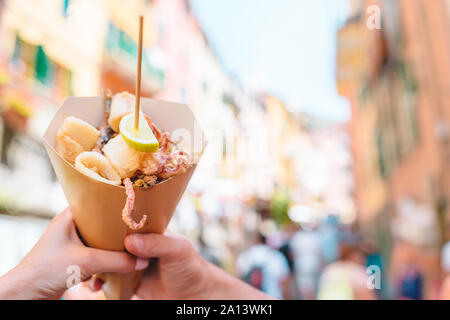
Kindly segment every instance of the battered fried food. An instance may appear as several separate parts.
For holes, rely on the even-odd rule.
[[[124,179],[124,184],[127,196],[126,203],[122,211],[122,219],[130,229],[135,230],[137,230],[141,229],[144,225],[147,219],[147,215],[143,215],[139,223],[136,223],[131,216],[134,206],[135,199],[135,195],[132,182],[129,178],[125,178],[127,179]]]
[[[71,116],[66,118],[57,133],[56,150],[63,158],[73,164],[78,171],[96,180],[117,186],[124,185],[127,198],[122,213],[122,219],[130,229],[137,230],[143,227],[148,218],[145,214],[139,223],[135,222],[131,216],[134,207],[135,195],[133,187],[148,188],[174,176],[183,173],[193,164],[191,157],[187,152],[177,149],[176,143],[172,141],[170,133],[160,130],[147,115],[143,115],[158,142],[157,152],[141,152],[134,149],[119,133],[121,119],[126,115],[134,111],[134,95],[124,92],[111,97],[107,95],[104,99],[104,118],[100,127],[100,131],[95,128],[85,121]]]
[[[97,152],[83,152],[78,155],[75,161],[75,168],[84,174],[92,178],[109,184],[116,185],[120,185],[122,182],[120,175],[116,171],[106,158],[106,157]]]
[[[78,155],[84,151],[83,147],[76,141],[72,139],[68,136],[66,135],[62,132],[58,132],[57,135],[56,150],[64,159],[72,164],[74,164],[75,160]]]
[[[102,150],[105,144],[112,138],[117,134],[114,131],[110,126],[108,122],[108,119],[110,114],[112,99],[111,94],[109,91],[104,95],[103,100],[103,110],[104,112],[102,124],[100,126],[99,130],[100,136],[95,146],[94,151],[96,151],[102,153]]]
[[[65,118],[61,127],[57,133],[57,138],[56,149],[63,157],[66,160],[73,164],[77,156],[84,151],[90,151],[95,145],[100,135],[98,130],[85,121],[71,116]]]
[[[135,96],[127,92],[123,92],[113,96],[111,104],[111,108],[108,120],[109,125],[115,132],[119,132],[119,125],[121,120],[123,116],[134,111],[134,104]]]
[[[103,153],[108,159],[114,167],[121,177],[122,179],[129,178],[133,177],[138,169],[140,168],[141,163],[144,156],[144,153],[139,152],[130,147],[120,134],[112,139],[110,139],[103,149]]]

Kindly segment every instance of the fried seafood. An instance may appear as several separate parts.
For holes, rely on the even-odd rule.
[[[132,179],[130,180],[132,181],[134,186],[142,188],[145,188],[143,189],[150,187],[154,185],[158,182],[158,177],[155,175],[150,175],[138,174]]]
[[[119,132],[121,127],[120,123],[123,117],[133,112],[135,99],[133,95],[123,92],[111,97],[107,94],[104,98],[104,118],[99,130],[82,120],[71,116],[66,118],[57,133],[56,150],[63,158],[73,164],[78,171],[92,178],[105,183],[119,186],[123,184],[127,197],[122,213],[122,219],[130,229],[137,230],[143,227],[147,219],[145,214],[139,222],[135,222],[131,216],[134,207],[135,195],[133,187],[148,188],[174,176],[185,172],[193,163],[191,157],[187,152],[177,149],[176,143],[171,140],[170,133],[160,130],[147,115],[143,115],[150,129],[149,133],[154,135],[157,141],[155,152],[144,152],[122,137],[125,132]]]
[[[185,172],[187,167],[191,164],[191,158],[189,154],[183,151],[175,151],[170,154],[166,159],[165,163],[162,167],[162,171],[157,176],[162,179],[166,179],[172,176],[174,176]]]
[[[137,151],[130,147],[121,135],[118,135],[112,139],[104,146],[103,151],[104,154],[108,159],[120,175],[122,179],[129,178],[133,177],[141,165],[142,160],[145,154]]]
[[[115,132],[119,132],[119,125],[122,117],[129,113],[132,113],[134,109],[135,96],[127,92],[123,92],[117,94],[113,96],[111,103],[111,107],[108,122],[110,126]]]
[[[162,163],[159,156],[159,153],[153,154],[147,153],[149,154],[145,154],[142,160],[141,166],[141,170],[143,174],[148,175],[155,175],[161,172],[161,167]]]
[[[103,98],[103,102],[104,114],[102,124],[100,125],[99,132],[100,136],[95,146],[94,151],[101,152],[102,154],[102,150],[105,144],[112,138],[117,134],[114,131],[110,126],[108,122],[109,114],[110,116],[111,104],[111,100],[112,100],[110,91]]]
[[[109,184],[117,185],[121,185],[121,178],[120,176],[106,158],[106,157],[101,154],[97,152],[83,152],[77,156],[75,163],[75,168],[82,173],[90,177]]]
[[[162,131],[157,127],[153,124],[149,116],[145,115],[144,116],[144,117],[148,124],[152,130],[156,138],[161,145],[162,139],[161,141],[162,135]]]
[[[127,196],[126,203],[122,211],[122,219],[130,229],[134,230],[138,230],[141,229],[144,225],[147,219],[147,215],[143,215],[139,223],[136,223],[131,216],[134,207],[135,195],[132,182],[129,178],[125,178],[127,179],[124,179],[124,184]]]
[[[85,121],[72,116],[70,116],[64,119],[63,126],[59,129],[61,133],[68,136],[72,139],[77,142],[82,146],[84,150],[91,150],[95,145],[99,137],[99,131],[91,125]]]
[[[64,159],[72,163],[74,163],[76,157],[83,151],[90,151],[96,144],[100,134],[98,130],[85,121],[71,116],[65,118],[63,123],[57,134],[56,150],[62,155]]]
[[[58,132],[57,134],[56,151],[67,161],[73,164],[74,163],[77,156],[84,151],[83,147],[77,142],[68,136],[62,133],[63,132]]]

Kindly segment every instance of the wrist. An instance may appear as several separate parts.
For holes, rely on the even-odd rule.
[[[235,277],[218,267],[209,263],[208,264],[208,276],[207,287],[205,291],[205,296],[201,299],[220,300],[233,300],[231,299],[240,300],[255,300],[253,299],[262,300],[273,299],[262,292],[252,287],[246,283]]]
[[[217,300],[226,299],[232,299],[231,293],[231,289],[233,285],[234,278],[229,274],[217,266],[205,261],[208,265],[206,269],[207,270],[206,274],[207,274],[206,288],[204,291],[204,295],[203,299]]]
[[[40,295],[36,290],[35,286],[37,279],[33,271],[22,271],[19,265],[1,277],[0,278],[0,299],[13,300],[22,300],[39,299]]]
[[[26,288],[22,288],[22,284],[18,276],[18,273],[15,268],[14,268],[0,278],[0,299],[5,300],[13,300],[26,299],[22,296],[27,290]]]
[[[216,268],[215,266],[206,260],[199,256],[199,263],[196,267],[197,270],[200,270],[202,276],[200,278],[197,284],[194,288],[196,288],[190,294],[188,299],[199,300],[203,300],[212,299],[211,296],[214,292],[214,288],[217,284],[218,280],[214,268]],[[181,299],[186,298],[185,296]]]

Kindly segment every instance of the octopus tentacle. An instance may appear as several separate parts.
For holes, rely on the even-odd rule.
[[[191,162],[191,158],[190,154],[184,151],[176,151],[169,154],[165,156],[164,161],[162,166],[163,170],[157,174],[161,178],[168,178],[168,177],[183,173],[186,171],[186,166]]]
[[[147,219],[147,215],[143,215],[139,223],[136,223],[131,216],[132,211],[133,211],[135,199],[135,195],[132,182],[129,178],[125,178],[123,182],[125,187],[127,197],[125,205],[122,211],[122,219],[129,228],[133,230],[137,230],[141,229],[144,225]]]

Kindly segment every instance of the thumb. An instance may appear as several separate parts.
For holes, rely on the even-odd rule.
[[[88,271],[89,275],[106,272],[129,273],[134,271],[143,270],[147,267],[149,263],[149,259],[136,258],[127,253],[123,252],[103,250],[91,248],[87,248],[88,252],[88,261],[86,266]]]
[[[125,247],[130,253],[138,257],[147,258],[176,259],[179,259],[181,255],[191,251],[192,247],[189,241],[185,237],[176,235],[145,234],[133,234],[127,236],[125,239]]]

